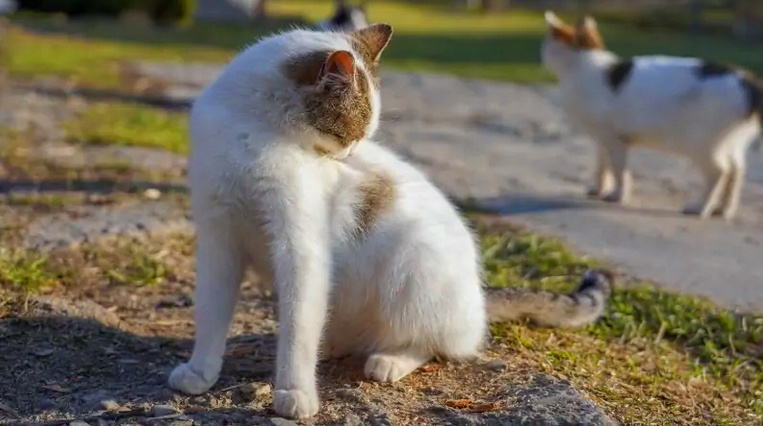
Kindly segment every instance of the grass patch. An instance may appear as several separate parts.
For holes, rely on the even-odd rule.
[[[614,293],[606,316],[583,333],[596,339],[581,338],[581,332],[534,330],[529,334],[518,325],[496,324],[493,329],[498,339],[519,350],[538,352],[548,365],[549,374],[565,374],[580,386],[616,406],[623,418],[632,419],[634,415],[655,421],[647,424],[682,424],[746,424],[763,416],[763,316],[739,314],[719,308],[705,299],[663,291],[644,282],[620,286]],[[485,267],[489,285],[569,290],[585,269],[598,265],[594,260],[577,256],[557,240],[515,230],[497,231],[481,228]],[[549,345],[548,339],[562,339]],[[731,400],[735,406],[726,406]],[[650,406],[648,414],[643,411]]]
[[[57,278],[55,274],[50,271],[47,257],[40,254],[30,253],[0,249],[0,288],[5,289],[19,289],[25,292],[34,292],[49,288],[57,284]]]
[[[763,418],[763,364],[763,318],[759,315],[742,315],[722,309],[703,299],[670,293],[639,282],[620,283],[605,317],[596,324],[580,330],[548,330],[517,324],[494,324],[492,328],[495,344],[508,354],[511,371],[520,374],[544,373],[570,381],[623,424],[656,425],[737,425],[758,424]],[[118,286],[176,286],[178,281],[191,282],[193,275],[193,238],[183,236],[158,239],[136,239],[120,238],[53,253],[43,261],[29,254],[28,260],[0,263],[0,284],[15,281],[50,284],[51,277],[77,294],[87,294],[90,288],[99,293]],[[487,279],[491,285],[568,290],[575,284],[584,270],[598,265],[595,260],[578,256],[557,240],[487,222],[478,217],[475,221],[481,238]]]
[[[329,16],[333,7],[332,1],[281,0],[268,5],[273,17],[282,17],[278,22],[241,27],[197,24],[175,29],[146,28],[101,21],[63,22],[25,15],[14,18],[14,22],[28,29],[15,28],[7,33],[8,67],[12,74],[20,76],[57,75],[91,86],[116,88],[124,85],[118,69],[122,61],[142,60],[224,62],[258,37],[296,22],[283,17],[301,16],[307,24]],[[391,1],[376,1],[369,4],[369,18],[376,22],[387,22],[395,26],[395,37],[384,56],[383,67],[400,70],[449,73],[466,77],[522,82],[550,81],[552,77],[539,63],[539,48],[546,28],[540,13],[516,9],[500,14],[457,13],[443,5],[415,4]],[[672,31],[641,29],[627,18],[616,22],[602,24],[602,32],[608,47],[623,55],[650,54],[668,54],[705,57],[712,60],[735,63],[763,74],[763,56],[758,54],[759,45],[739,43],[728,37],[691,35]]]
[[[188,119],[186,114],[174,113],[159,109],[135,104],[111,103],[100,103],[89,106],[82,115],[68,122],[64,125],[68,141],[75,143],[98,145],[104,145],[113,144],[159,148],[178,153],[187,153],[187,147]]]

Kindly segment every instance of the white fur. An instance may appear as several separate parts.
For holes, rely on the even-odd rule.
[[[197,254],[196,343],[191,360],[172,371],[170,386],[194,395],[213,387],[220,372],[228,327],[234,310],[243,268],[250,264],[265,281],[271,281],[278,296],[279,333],[274,401],[275,411],[281,416],[306,417],[314,415],[319,409],[315,375],[321,342],[325,355],[362,354],[368,356],[364,373],[377,381],[397,381],[435,355],[458,358],[475,356],[486,334],[486,318],[477,251],[473,237],[449,201],[421,172],[372,140],[361,140],[343,162],[315,156],[311,146],[323,136],[299,125],[299,100],[278,67],[288,56],[324,48],[352,50],[345,34],[295,31],[260,41],[233,60],[220,77],[201,94],[191,112],[192,153],[189,170],[193,215],[198,231]],[[359,238],[352,204],[359,199],[358,185],[372,170],[388,174],[397,183],[393,209],[379,219],[372,231]],[[378,125],[379,95],[372,86],[374,119],[368,129],[369,139]]]
[[[761,131],[757,115],[750,116],[747,98],[740,84],[741,75],[734,74],[704,79],[697,78],[696,69],[701,62],[697,59],[659,56],[634,58],[634,66],[628,78],[615,93],[607,83],[606,70],[618,60],[615,54],[602,50],[575,50],[549,36],[544,43],[542,53],[544,65],[558,77],[564,108],[574,123],[593,138],[599,151],[595,185],[590,192],[609,201],[627,203],[630,192],[630,176],[626,163],[627,151],[630,146],[647,146],[690,158],[698,167],[706,180],[707,188],[701,201],[686,206],[685,212],[707,217],[719,211],[730,220],[737,212],[744,178],[746,152]],[[547,13],[548,26],[562,25],[554,13]],[[590,19],[586,25],[596,25]]]

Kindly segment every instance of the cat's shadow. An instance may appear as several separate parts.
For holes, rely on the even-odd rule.
[[[193,406],[194,417],[214,419],[218,416],[229,419],[239,416],[273,416],[269,401],[256,404],[249,400],[241,400],[239,389],[245,384],[256,382],[272,383],[277,337],[273,334],[256,334],[240,335],[229,340],[222,374],[217,384],[209,391],[197,397],[189,397],[167,388],[167,377],[177,364],[187,360],[193,345],[191,339],[162,337],[126,327],[105,325],[108,321],[57,315],[0,318],[0,404],[0,420],[24,420],[46,417],[45,425],[57,424],[55,419],[60,419],[63,426],[73,418],[87,419],[104,410],[109,400],[121,406],[122,413],[112,413],[105,416],[129,417],[132,411],[138,418],[142,408],[163,404],[176,405],[184,409]],[[321,382],[358,380],[363,371],[351,360],[323,362],[320,367]]]
[[[622,205],[603,201],[584,196],[541,196],[530,194],[511,194],[505,196],[470,199],[458,204],[461,209],[467,211],[476,211],[507,216],[513,216],[531,214],[539,214],[562,210],[605,210],[616,211],[620,214],[638,214],[655,217],[665,217],[670,218],[691,217],[683,214],[679,211],[642,207]]]

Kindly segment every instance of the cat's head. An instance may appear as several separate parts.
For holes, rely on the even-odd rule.
[[[598,30],[598,26],[594,18],[586,16],[579,20],[575,26],[569,25],[552,12],[547,10],[545,17],[547,28],[547,34],[541,50],[543,63],[551,72],[562,73],[577,53],[604,49],[603,40]]]
[[[380,96],[379,60],[392,35],[392,27],[385,24],[377,24],[350,33],[328,32],[302,32],[299,36],[312,38],[293,53],[287,56],[281,66],[286,82],[291,85],[301,107],[299,119],[313,137],[308,139],[317,153],[337,158],[347,157],[357,142],[372,136],[378,128],[381,107]]]

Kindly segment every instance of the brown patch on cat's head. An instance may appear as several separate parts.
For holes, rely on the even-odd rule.
[[[379,172],[375,172],[369,174],[359,187],[359,191],[360,199],[355,211],[358,225],[358,231],[361,236],[367,234],[384,214],[391,210],[393,205],[396,192],[395,184],[391,177],[386,174]]]
[[[549,33],[552,39],[562,43],[575,50],[600,50],[604,48],[603,40],[598,30],[597,24],[594,18],[586,16],[579,21],[575,27],[569,25],[565,23],[551,11],[547,11],[545,17]]]
[[[393,33],[392,26],[385,24],[376,24],[354,32],[349,35],[353,48],[362,58],[372,80],[377,87],[379,86],[378,66],[381,55],[388,44]]]
[[[340,50],[336,51],[318,51],[293,57],[286,62],[283,67],[285,76],[302,89],[303,104],[306,123],[328,138],[330,142],[321,147],[328,152],[334,152],[348,147],[365,136],[365,131],[372,118],[372,109],[367,75],[357,65],[355,56],[349,51]]]

